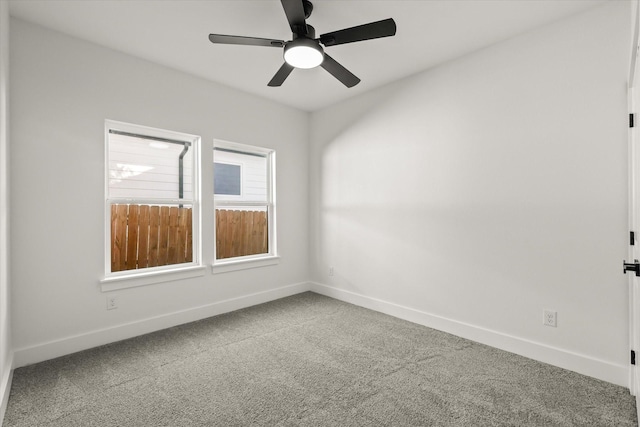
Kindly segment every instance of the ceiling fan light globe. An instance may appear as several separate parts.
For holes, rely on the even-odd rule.
[[[324,53],[321,47],[317,43],[312,40],[298,39],[284,47],[284,60],[290,65],[296,68],[309,69],[319,66],[324,61]]]

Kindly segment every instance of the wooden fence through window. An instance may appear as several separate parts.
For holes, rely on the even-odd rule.
[[[114,204],[111,208],[111,272],[191,262],[193,258],[192,209],[166,206]]]
[[[193,258],[192,208],[185,208],[162,206],[115,204],[111,207],[111,271],[114,272],[191,262]],[[268,224],[266,211],[252,211],[225,209],[216,209],[216,259],[268,253]]]
[[[216,259],[220,259],[243,256],[268,253],[268,232],[267,211],[257,211],[216,209]]]

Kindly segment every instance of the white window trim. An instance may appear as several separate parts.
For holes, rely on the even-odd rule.
[[[211,265],[212,274],[216,274],[261,267],[280,264],[280,256],[262,255],[260,256],[254,256],[238,257],[226,259],[222,262],[216,262]]]
[[[149,285],[191,278],[204,276],[206,272],[206,267],[199,265],[194,266],[190,264],[187,266],[178,268],[171,266],[167,266],[172,268],[166,268],[161,270],[145,271],[150,269],[138,270],[140,273],[123,275],[112,277],[106,277],[100,280],[101,292],[107,292],[122,289]],[[178,264],[182,266],[186,264]]]
[[[211,264],[212,274],[223,273],[234,271],[278,264],[280,259],[277,250],[276,207],[276,180],[275,176],[276,166],[276,155],[275,150],[268,148],[236,143],[224,140],[214,139],[213,146],[213,150],[217,147],[245,152],[253,152],[263,154],[267,157],[267,188],[268,190],[267,199],[268,243],[269,253],[239,257],[227,258],[219,260],[215,259],[216,254],[215,241],[216,243],[215,226],[213,231],[214,243],[213,261]],[[215,195],[212,195],[213,199],[213,203],[214,225],[215,223],[215,211],[218,207],[231,206],[236,206],[240,203],[246,206],[264,206],[266,203],[258,202],[239,202],[231,200],[219,201],[215,201]]]
[[[201,176],[200,158],[201,136],[110,120],[105,120],[105,170],[104,236],[105,252],[104,277],[99,280],[100,285],[103,292],[195,277],[204,275],[206,270],[202,262],[201,245],[201,192],[200,188]],[[109,198],[109,147],[108,143],[109,129],[139,134],[147,136],[190,141],[193,149],[193,200],[172,199]],[[192,206],[192,225],[193,229],[192,256],[192,262],[153,267],[115,272],[111,272],[111,252],[110,207],[113,202],[124,203],[136,202],[164,204],[187,204]]]

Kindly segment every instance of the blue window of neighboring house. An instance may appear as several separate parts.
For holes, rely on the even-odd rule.
[[[241,196],[241,165],[236,165],[216,162],[214,165],[214,194],[223,195],[234,195]]]

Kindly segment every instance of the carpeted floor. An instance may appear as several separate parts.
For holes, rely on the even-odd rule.
[[[15,370],[4,427],[74,426],[173,426],[495,426],[637,426],[635,402],[626,389],[388,316],[311,293],[302,294]]]

